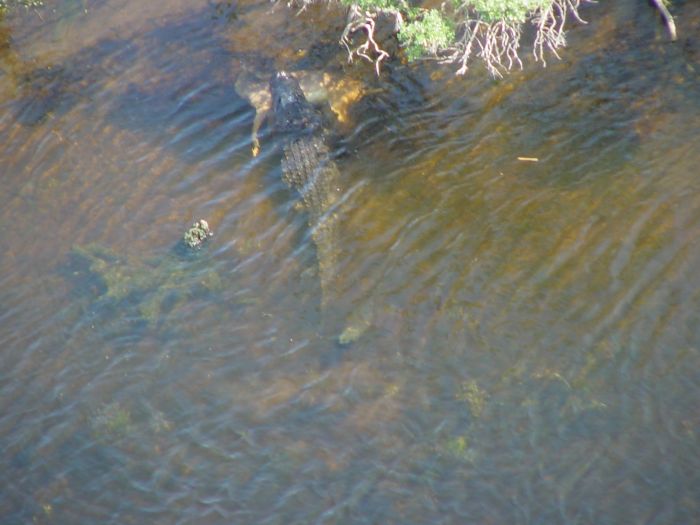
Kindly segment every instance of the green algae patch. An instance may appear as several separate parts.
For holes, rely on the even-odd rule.
[[[462,382],[459,392],[456,395],[456,399],[464,402],[468,404],[470,411],[473,416],[478,418],[483,412],[488,396],[486,392],[480,388],[474,380]]]
[[[98,244],[89,244],[84,246],[75,246],[71,252],[78,260],[86,264],[87,269],[98,282],[100,288],[105,291],[99,295],[118,301],[125,299],[137,291],[152,288],[158,288],[168,277],[157,270],[157,268],[151,268],[145,265],[131,264],[125,259],[120,258],[117,254]]]
[[[164,313],[185,302],[201,295],[218,292],[223,289],[223,282],[216,271],[202,266],[207,263],[195,258],[188,259],[169,254],[150,264],[134,258],[121,257],[112,251],[98,244],[76,245],[71,252],[73,262],[72,274],[83,287],[87,282],[103,305],[122,305],[132,302],[137,304],[139,317],[149,325],[158,322]]]
[[[468,463],[474,463],[477,458],[477,454],[474,448],[471,447],[469,440],[465,435],[458,435],[447,439],[438,446],[438,450],[441,455],[445,457]]]
[[[130,411],[117,402],[113,402],[102,406],[95,414],[91,422],[91,426],[93,437],[99,441],[114,441],[128,436],[133,430],[133,424]]]

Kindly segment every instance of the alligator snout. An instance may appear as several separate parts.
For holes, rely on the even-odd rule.
[[[270,82],[270,87],[273,100],[273,110],[276,112],[294,104],[299,104],[303,97],[303,93],[297,81],[283,70],[274,74]]]
[[[313,108],[306,99],[298,81],[286,72],[281,71],[274,74],[270,81],[270,90],[272,98],[273,111],[276,127],[280,131],[303,132],[309,133],[314,132],[320,128],[320,116]]]

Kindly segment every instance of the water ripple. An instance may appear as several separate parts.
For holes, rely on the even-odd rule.
[[[697,176],[698,100],[692,46],[661,46],[631,1],[601,8],[601,19],[569,35],[578,50],[544,70],[528,67],[496,83],[473,70],[467,79],[441,76],[429,65],[391,63],[333,133],[344,136],[337,142],[342,191],[332,210],[339,222],[338,271],[334,301],[321,307],[315,244],[297,197],[281,180],[281,137],[264,124],[259,156],[250,153],[254,110],[233,88],[244,67],[265,76],[273,68],[320,68],[335,73],[345,59],[320,40],[302,57],[283,48],[326,33],[315,7],[294,19],[254,1],[237,7],[225,23],[218,16],[224,7],[153,3],[146,12],[110,0],[75,19],[59,14],[44,23],[50,29],[60,18],[72,31],[41,31],[27,54],[37,59],[8,73],[19,88],[0,103],[0,169],[5,175],[0,210],[0,448],[6,460],[0,479],[0,507],[11,522],[97,523],[350,522],[444,523],[463,522],[524,523],[660,521],[687,524],[697,513],[697,402],[700,210]],[[200,217],[209,221],[215,234],[197,253],[185,253],[179,243],[184,230]],[[674,7],[695,27],[699,11],[688,3]],[[360,334],[350,345],[340,345],[338,336],[350,328]],[[96,24],[121,28],[108,39]]]

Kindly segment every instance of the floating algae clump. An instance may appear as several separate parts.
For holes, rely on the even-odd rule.
[[[191,228],[186,231],[183,237],[185,244],[192,249],[199,248],[209,237],[213,236],[207,221],[200,219],[193,224]]]

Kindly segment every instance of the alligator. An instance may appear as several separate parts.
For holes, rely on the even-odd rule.
[[[345,125],[349,119],[349,108],[362,97],[371,92],[367,90],[363,83],[345,76],[318,70],[296,70],[287,73],[297,79],[307,101],[314,105],[327,105],[333,117],[338,124]],[[263,123],[267,118],[272,106],[269,84],[270,74],[254,70],[242,64],[234,86],[237,94],[248,101],[256,110],[251,137],[253,156],[257,156],[261,148],[259,137],[259,132]]]
[[[302,207],[306,210],[313,240],[316,246],[321,288],[321,304],[323,310],[327,305],[336,275],[338,247],[337,218],[334,208],[339,196],[339,171],[327,143],[327,138],[322,116],[306,98],[297,80],[286,72],[278,72],[270,79],[274,129],[284,137],[282,168],[282,176],[285,183],[300,194]]]

